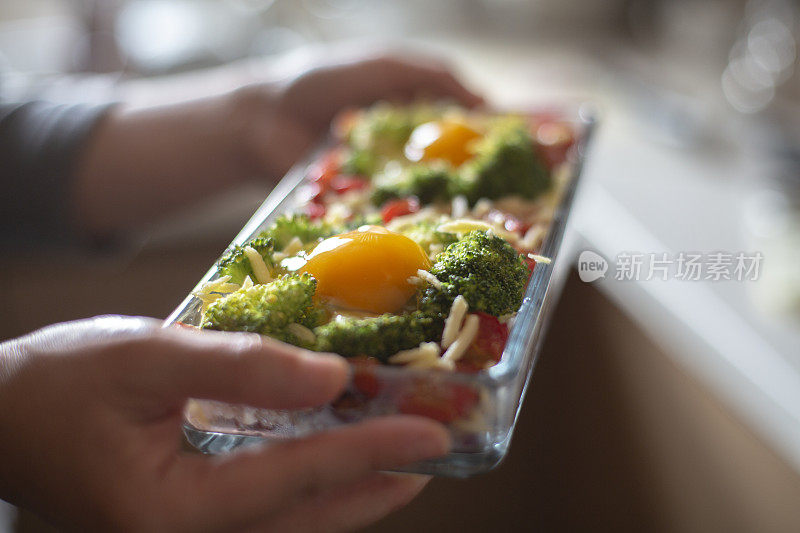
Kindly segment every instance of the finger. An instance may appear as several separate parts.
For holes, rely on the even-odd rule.
[[[244,526],[257,518],[300,500],[310,498],[340,486],[349,484],[377,471],[394,469],[419,461],[443,455],[449,448],[449,437],[443,426],[419,417],[396,416],[379,419],[316,435],[307,439],[282,443],[256,451],[247,451],[213,461],[200,457],[183,457],[177,467],[181,472],[176,476],[182,487],[191,487],[195,494],[191,500],[199,507],[193,514],[220,527]]]
[[[117,364],[118,370],[123,370],[126,383],[140,394],[181,403],[186,398],[208,399],[268,408],[283,409],[316,406],[334,399],[344,387],[349,375],[349,367],[343,358],[330,354],[310,352],[256,334],[205,332],[170,328],[157,331],[151,337],[135,339],[126,344],[122,353],[124,366]]]
[[[404,506],[420,493],[430,479],[428,476],[387,473],[376,473],[345,487],[336,489],[298,503],[284,511],[268,517],[261,524],[254,526],[253,531],[307,532],[311,531],[323,533],[327,532],[350,531],[364,527],[377,521],[394,511]]]
[[[434,96],[445,98],[451,98],[468,107],[474,107],[485,104],[485,99],[468,89],[453,73],[450,69],[437,65],[431,66],[423,64],[405,64],[399,70],[409,70],[415,73],[416,77],[412,82],[417,88],[417,92],[426,90],[435,92]],[[404,78],[409,82],[409,77],[405,76]]]

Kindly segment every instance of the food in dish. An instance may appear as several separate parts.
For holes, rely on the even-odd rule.
[[[499,361],[533,268],[549,259],[536,255],[564,189],[564,173],[559,172],[575,139],[570,125],[554,117],[489,113],[439,105],[396,106],[381,103],[369,109],[344,113],[336,122],[337,145],[310,169],[304,188],[305,203],[300,212],[280,217],[253,239],[231,248],[217,264],[217,276],[192,293],[202,301],[200,328],[255,332],[313,350],[335,352],[365,364],[383,364],[477,373]]]

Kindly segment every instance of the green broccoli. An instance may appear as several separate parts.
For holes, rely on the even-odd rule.
[[[421,220],[414,222],[401,225],[392,228],[394,231],[403,235],[418,243],[429,256],[438,248],[438,252],[458,241],[457,234],[445,232],[437,230],[439,223],[431,220]]]
[[[349,149],[343,165],[345,172],[371,176],[390,160],[404,158],[403,149],[413,130],[420,124],[435,119],[438,113],[434,107],[425,105],[409,106],[396,106],[384,102],[376,104],[366,111],[356,122],[348,134],[347,141]]]
[[[383,225],[383,221],[380,213],[371,213],[369,214],[358,214],[351,219],[344,223],[342,227],[337,230],[336,233],[342,233],[355,230],[364,225]]]
[[[312,221],[307,215],[297,214],[283,215],[277,218],[269,228],[259,234],[260,237],[273,239],[275,250],[281,250],[287,246],[291,240],[295,237],[299,238],[304,244],[314,243],[319,240],[330,236],[334,234],[339,233],[339,229],[334,227],[330,224],[320,221]]]
[[[384,362],[392,355],[402,350],[413,348],[426,341],[438,341],[441,337],[443,326],[443,317],[427,316],[418,311],[403,315],[386,314],[375,317],[337,319],[315,329],[316,343],[312,350],[331,352],[347,357],[360,356],[364,355],[374,357]]]
[[[365,176],[370,176],[379,170],[379,164],[378,159],[374,153],[368,149],[359,149],[351,148],[345,152],[342,167],[343,171],[350,174]]]
[[[522,121],[511,119],[505,119],[491,129],[484,138],[477,143],[475,156],[460,169],[458,182],[454,187],[455,191],[465,195],[472,204],[481,198],[495,199],[506,196],[517,195],[531,199],[548,189],[551,184],[551,177],[537,152],[534,142]]]
[[[481,311],[496,316],[516,312],[522,303],[530,271],[521,257],[508,242],[490,232],[473,231],[438,255],[430,271],[442,284],[441,289],[429,285],[422,293],[420,299],[420,309],[429,314],[443,316],[447,314],[455,298],[461,294],[467,301],[471,310]]]
[[[376,186],[371,197],[372,204],[379,206],[391,199],[412,196],[416,196],[422,204],[449,201],[452,197],[452,191],[456,178],[452,168],[445,164],[412,165],[404,168],[399,176],[387,179],[385,184],[379,183],[380,178],[376,179]]]
[[[309,318],[318,319],[312,300],[316,287],[316,280],[305,272],[303,275],[291,274],[269,283],[239,290],[212,303],[205,312],[201,324],[201,328],[214,330],[252,332],[263,334],[294,344],[302,344],[298,338],[287,329],[290,324],[304,322],[309,323]]]
[[[249,246],[256,250],[263,259],[268,268],[273,271],[275,265],[272,260],[272,253],[274,250],[274,242],[271,238],[265,237],[258,237],[240,246],[238,245],[233,246],[217,263],[217,271],[220,276],[230,275],[230,282],[241,285],[246,277],[249,276],[253,282],[257,281],[251,264],[244,251],[245,247]]]

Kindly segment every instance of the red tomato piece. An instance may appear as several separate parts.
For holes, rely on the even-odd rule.
[[[496,362],[500,360],[503,350],[508,339],[509,333],[507,324],[502,323],[494,316],[481,312],[475,312],[479,319],[479,330],[476,338],[471,348],[479,356],[485,357],[486,361],[491,360]]]
[[[479,401],[479,393],[470,386],[458,384],[438,384],[434,386],[421,385],[399,400],[398,408],[401,413],[426,417],[442,423],[449,423],[459,418],[467,416]]]
[[[305,207],[305,211],[309,218],[313,220],[318,219],[324,217],[327,211],[326,206],[316,201],[308,202]]]
[[[380,383],[378,379],[375,375],[373,369],[378,363],[374,358],[364,357],[352,358],[351,362],[353,366],[353,387],[367,398],[371,399],[377,396],[380,391]]]
[[[449,423],[456,419],[457,415],[453,406],[436,398],[429,398],[422,395],[413,395],[403,398],[400,402],[398,408],[400,412],[404,414],[420,416],[435,420],[441,423]]]
[[[309,177],[311,181],[327,184],[335,176],[339,174],[341,167],[341,161],[342,157],[340,151],[336,149],[333,149],[326,153],[314,167],[311,171]]]
[[[410,197],[388,201],[383,206],[381,212],[384,223],[387,223],[398,216],[402,216],[414,213],[420,210],[420,204],[418,199],[411,195]]]

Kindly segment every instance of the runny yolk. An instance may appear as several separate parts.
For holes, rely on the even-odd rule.
[[[307,257],[307,263],[298,271],[310,273],[317,281],[316,293],[333,304],[348,308],[378,313],[387,313],[399,311],[415,292],[415,287],[407,280],[416,274],[418,269],[430,270],[431,264],[429,258],[418,244],[409,238],[378,226],[363,226],[359,230],[334,236],[320,242]]]
[[[405,149],[405,153],[408,159],[415,161],[445,160],[457,167],[467,160],[471,158],[473,154],[470,150],[470,143],[481,136],[481,134],[462,122],[451,120],[424,123],[413,130]]]

